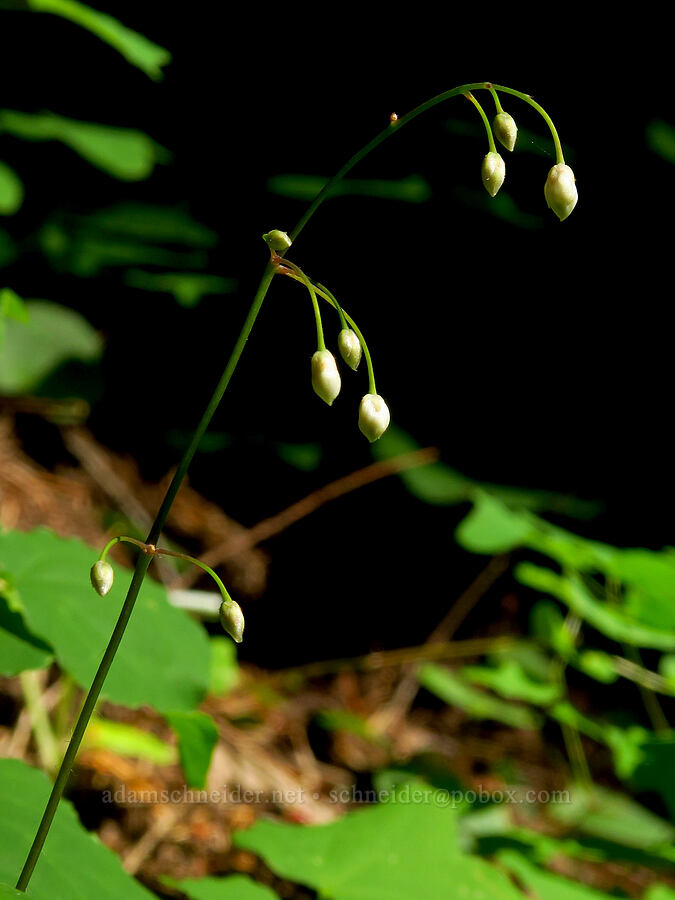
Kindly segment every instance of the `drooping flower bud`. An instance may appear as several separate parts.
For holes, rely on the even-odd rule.
[[[502,145],[509,151],[513,151],[516,142],[518,129],[514,119],[509,113],[501,112],[495,116],[493,123],[493,132]]]
[[[331,352],[325,349],[316,351],[311,359],[312,379],[312,386],[317,395],[329,405],[331,405],[340,392],[341,380],[335,358]]]
[[[92,567],[90,573],[91,583],[98,594],[102,597],[108,594],[113,584],[114,576],[114,571],[112,567],[108,562],[101,560],[97,560]]]
[[[504,182],[505,178],[505,164],[501,155],[491,150],[484,158],[482,166],[482,180],[485,187],[491,197],[495,196]]]
[[[338,347],[343,360],[348,365],[355,371],[358,367],[362,354],[362,349],[361,344],[355,332],[349,328],[343,328],[338,336]]]
[[[242,643],[245,623],[243,613],[237,601],[231,600],[224,600],[220,607],[220,621],[223,628],[233,639],[237,643]]]
[[[271,250],[279,253],[283,253],[291,247],[292,242],[287,233],[277,229],[275,229],[263,235],[263,240],[267,243]]]
[[[379,394],[372,394],[368,393],[362,398],[359,410],[359,428],[361,431],[371,443],[379,439],[389,426],[390,420],[390,413],[386,403]]]
[[[573,171],[568,165],[560,163],[552,167],[548,174],[544,190],[547,204],[561,221],[567,218],[576,206],[578,198],[578,194],[575,183],[575,177]]]

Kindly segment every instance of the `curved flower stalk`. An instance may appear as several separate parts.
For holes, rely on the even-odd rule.
[[[35,836],[17,883],[17,890],[26,890],[39,857],[88,724],[130,618],[153,555],[157,553],[157,544],[176,496],[201,441],[235,371],[275,274],[289,275],[304,283],[310,292],[317,319],[318,350],[324,349],[317,298],[321,297],[338,311],[344,328],[349,326],[357,336],[368,367],[369,389],[362,403],[375,409],[375,401],[367,399],[369,394],[377,398],[371,358],[362,335],[353,320],[343,311],[331,293],[320,284],[311,281],[297,268],[280,257],[292,246],[320,206],[344,177],[373,150],[423,113],[454,97],[471,95],[473,91],[487,90],[496,98],[500,92],[517,97],[537,110],[549,126],[556,151],[556,166],[566,166],[555,125],[543,108],[527,94],[508,87],[487,82],[477,82],[458,86],[429,99],[403,116],[392,114],[386,127],[353,155],[315,197],[289,234],[278,229],[266,234],[271,257],[263,272],[251,305],[223,372],[178,466],[148,534],[145,544],[128,539],[142,546],[124,603],[113,632],[83,704]],[[573,204],[570,182],[574,177],[571,168],[557,188],[547,186],[546,200],[560,219],[566,219],[576,204],[576,186]],[[235,640],[241,640],[243,617],[239,628],[237,610],[225,600],[225,621]],[[92,578],[95,589],[105,595],[110,573],[106,566],[98,566]],[[482,113],[490,144],[489,152],[497,153],[487,117]],[[385,421],[384,408],[377,403],[380,428]],[[561,205],[559,193],[565,186],[565,196]],[[377,429],[373,428],[366,436],[371,440]],[[499,140],[504,136],[496,125]]]

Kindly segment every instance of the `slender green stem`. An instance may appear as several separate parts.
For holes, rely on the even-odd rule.
[[[550,117],[542,107],[530,96],[522,92],[500,85],[485,85],[488,89],[493,88],[510,94],[519,98],[537,110],[546,122],[551,132],[555,147],[556,153],[556,162],[563,165],[565,162],[560,140],[556,129]]]
[[[99,559],[101,561],[106,561],[107,554],[114,545],[120,542],[131,543],[142,549],[145,549],[147,545],[141,541],[127,536],[116,536],[108,542],[101,552]]]
[[[504,111],[501,105],[497,92],[491,84],[488,84],[487,86],[493,98],[498,115],[504,112]]]
[[[291,268],[293,272],[297,274],[298,278],[308,289],[312,301],[314,312],[316,325],[318,350],[322,351],[326,349],[321,316],[314,285],[301,269],[296,265],[290,261],[285,259],[279,259],[284,266]]]
[[[40,760],[43,767],[50,772],[55,769],[58,761],[58,745],[44,704],[42,687],[43,679],[43,672],[31,670],[19,673],[19,680],[24,700],[28,713]]]
[[[86,728],[132,612],[151,559],[148,554],[140,554],[137,560],[130,586],[115,628],[83,705],[54,784],[34,840],[17,883],[17,889],[24,891],[28,885],[70,774]],[[266,266],[250,308],[225,368],[189,444],[178,466],[147,537],[147,543],[156,545],[176,496],[194,456],[235,370],[260,310],[276,270],[271,260]],[[291,240],[295,241],[314,214],[333,189],[355,165],[402,127],[426,111],[444,101],[473,90],[486,88],[487,82],[461,85],[432,98],[392,123],[352,156],[319,193],[290,233]],[[557,136],[551,122],[538,105],[524,94],[497,86],[501,90],[520,96],[540,111],[548,121],[556,142]]]
[[[369,393],[373,394],[377,394],[374,373],[374,369],[370,352],[362,333],[351,316],[345,312],[331,292],[323,285],[317,283],[317,287],[320,295],[340,311],[344,318],[356,334],[362,347],[367,367],[369,382]]]
[[[491,126],[484,110],[482,106],[469,91],[465,95],[474,105],[478,111],[483,121],[487,135],[489,144],[490,152],[496,153],[497,152]]]
[[[213,569],[198,559],[182,553],[162,548],[156,548],[155,553],[158,555],[168,556],[186,561],[192,563],[206,572],[211,576],[218,586],[224,601],[229,602],[233,602],[230,595],[222,581]]]

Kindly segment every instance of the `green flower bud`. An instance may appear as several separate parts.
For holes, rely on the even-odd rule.
[[[491,150],[484,158],[482,166],[482,180],[485,187],[491,197],[495,197],[504,182],[505,178],[505,164],[501,155]]]
[[[362,398],[359,411],[359,427],[361,431],[371,443],[379,439],[389,426],[390,420],[390,413],[386,403],[379,394],[372,394],[368,393]]]
[[[493,132],[502,145],[509,151],[513,151],[516,142],[518,129],[515,120],[509,113],[501,112],[496,115],[493,124]]]
[[[263,235],[263,239],[268,245],[273,252],[282,253],[291,248],[292,242],[287,233],[277,229],[275,229]]]
[[[547,205],[558,217],[561,221],[567,218],[576,206],[578,199],[578,194],[575,183],[575,177],[571,168],[564,164],[557,164],[549,171],[544,190]]]
[[[311,359],[312,381],[312,386],[317,395],[329,405],[331,405],[340,392],[341,380],[335,358],[331,352],[325,349],[316,351]]]
[[[224,600],[220,608],[220,621],[223,628],[233,639],[237,643],[242,643],[245,623],[243,613],[237,601],[231,600]]]
[[[110,590],[113,584],[114,576],[114,571],[112,567],[108,562],[101,560],[97,560],[92,567],[90,573],[91,583],[98,594],[102,597],[106,595]]]
[[[343,360],[348,365],[355,371],[358,367],[362,354],[362,346],[355,332],[349,328],[343,328],[338,335],[338,347]]]

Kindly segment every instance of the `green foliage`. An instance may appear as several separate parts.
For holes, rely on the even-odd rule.
[[[652,151],[667,161],[675,164],[675,128],[670,124],[662,120],[655,119],[648,125],[646,133],[646,140],[647,144]]]
[[[0,160],[0,215],[8,216],[13,214],[18,211],[22,204],[24,196],[24,190],[23,185],[19,177],[11,168]]]
[[[269,888],[255,882],[243,875],[235,875],[227,878],[213,878],[187,879],[180,881],[172,881],[171,884],[177,887],[194,900],[279,900],[278,895]]]
[[[474,684],[489,688],[499,695],[509,699],[518,700],[537,705],[548,705],[560,698],[561,692],[560,686],[554,683],[542,681],[531,677],[520,663],[514,659],[500,659],[495,666],[464,666],[461,671],[461,677]]]
[[[86,362],[96,361],[101,355],[103,346],[101,338],[82,316],[70,309],[47,301],[33,300],[25,303],[28,320],[15,316],[4,323],[5,331],[2,353],[0,357],[0,391],[9,394],[22,394],[34,390],[47,375],[60,364],[69,359],[76,359]]]
[[[114,627],[131,574],[117,566],[115,583],[109,595],[100,599],[89,585],[89,570],[96,554],[79,540],[58,538],[46,529],[26,534],[15,532],[0,534],[0,569],[10,573],[27,630],[51,646],[60,665],[83,687],[89,687]],[[114,702],[133,707],[148,704],[163,712],[193,710],[207,691],[209,674],[209,644],[204,630],[187,615],[169,604],[164,589],[148,579],[141,592],[126,633],[101,694]]]
[[[27,0],[29,7],[35,11],[56,14],[86,29],[114,48],[126,58],[128,62],[142,70],[153,80],[160,80],[163,75],[161,69],[171,61],[171,54],[165,49],[155,44],[143,36],[126,27],[109,15],[95,10],[75,0]]]
[[[137,269],[131,269],[126,272],[125,281],[129,286],[153,292],[170,293],[180,305],[190,308],[196,306],[205,295],[228,293],[236,289],[237,284],[235,280],[202,273],[168,272],[148,272]]]
[[[95,717],[90,722],[83,740],[83,747],[91,749],[104,749],[122,756],[142,759],[157,765],[167,765],[174,764],[178,758],[175,748],[148,731],[128,724]]]
[[[420,783],[405,785],[390,802],[352,813],[330,824],[307,827],[261,821],[249,830],[236,836],[236,844],[260,855],[278,875],[312,887],[327,900],[437,900],[515,900],[522,896],[502,873],[483,860],[465,853],[459,848],[457,811],[444,807],[446,796]]]
[[[544,871],[527,860],[523,855],[511,850],[504,850],[499,853],[497,859],[508,871],[512,873],[527,890],[529,894],[547,900],[608,900],[608,895],[582,885],[577,884],[570,880]]]
[[[218,740],[218,728],[210,716],[205,713],[195,711],[167,713],[167,718],[178,739],[179,754],[182,768],[188,786],[196,788],[204,788],[213,750]]]
[[[125,873],[118,858],[82,827],[70,803],[63,800],[56,813],[53,825],[34,873],[27,896],[47,900],[90,900],[94,897],[104,900],[150,900],[153,895]],[[3,814],[3,837],[0,843],[0,880],[8,884],[15,884],[25,859],[51,788],[50,782],[44,774],[17,760],[0,760],[0,808]]]
[[[37,141],[59,141],[69,147],[94,166],[123,181],[138,181],[149,177],[157,163],[166,161],[169,156],[167,151],[142,132],[135,130],[73,120],[51,113],[33,114],[10,110],[0,110],[0,133],[5,132],[24,140]]]
[[[217,636],[210,639],[211,654],[210,659],[209,693],[219,696],[227,695],[238,683],[240,675],[238,664],[235,644],[228,638]]]
[[[10,576],[0,573],[0,675],[13,676],[23,671],[42,668],[50,664],[54,654],[48,644],[29,632],[20,614],[11,607],[5,594]]]
[[[414,203],[427,202],[431,197],[431,190],[427,182],[419,175],[411,175],[405,178],[393,180],[367,179],[344,179],[332,189],[331,196],[365,196],[379,199],[396,200]],[[300,200],[310,201],[315,198],[328,182],[329,178],[312,175],[289,174],[280,174],[269,179],[267,186],[271,193]]]

